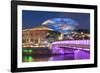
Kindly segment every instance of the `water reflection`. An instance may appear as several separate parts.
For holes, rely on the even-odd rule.
[[[31,55],[33,54],[29,55],[23,55],[23,62],[33,62],[46,61],[56,61],[67,60],[71,60],[84,59],[89,59],[90,57],[90,52],[89,51],[77,50],[73,50],[73,52],[64,54],[60,54],[54,55],[50,54],[40,55]],[[71,49],[71,51],[72,51],[72,50]]]

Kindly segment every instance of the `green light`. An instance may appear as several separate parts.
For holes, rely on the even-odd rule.
[[[32,50],[28,50],[29,53],[32,53]]]
[[[26,53],[29,51],[25,49],[22,51]]]
[[[28,59],[29,62],[32,62],[32,56],[29,56]]]

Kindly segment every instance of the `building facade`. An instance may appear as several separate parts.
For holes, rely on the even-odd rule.
[[[48,38],[46,36],[48,35],[48,31],[52,31],[52,29],[45,27],[41,26],[39,27],[28,29],[24,29],[22,32],[22,47],[49,47],[50,43],[48,43],[46,39]]]

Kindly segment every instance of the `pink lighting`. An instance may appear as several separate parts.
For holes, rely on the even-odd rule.
[[[53,42],[52,45],[57,44],[76,44],[89,45],[90,44],[90,40],[68,40],[66,41],[61,41]]]
[[[80,48],[80,46],[75,47],[77,46],[75,45],[84,45],[89,47],[90,45],[90,40],[68,40],[66,41],[61,41],[53,42],[51,47],[53,55],[54,54],[62,54],[69,53],[73,53],[73,51],[78,50],[84,51],[88,51],[89,53],[90,49],[88,48]],[[73,45],[70,45],[71,44]],[[74,45],[76,46],[73,46]]]

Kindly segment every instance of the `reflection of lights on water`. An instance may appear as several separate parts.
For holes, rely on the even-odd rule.
[[[77,53],[81,51],[78,49],[74,52]]]
[[[28,60],[26,55],[24,58],[24,61],[27,61]]]
[[[65,52],[67,53],[69,54],[63,54],[64,52],[65,51],[57,49],[56,51],[60,52],[61,54],[53,56],[46,56],[44,59],[44,56],[41,56],[41,58],[39,57],[32,57],[31,55],[29,56],[23,56],[23,61],[26,62],[31,62],[44,61],[55,61],[66,60],[70,60],[83,59],[89,59],[90,57],[90,53],[82,50],[81,49],[71,50]],[[73,52],[72,53],[72,51],[73,51]]]
[[[90,54],[89,51],[84,51],[80,49],[81,50],[77,49],[79,50],[74,51],[74,59],[89,59],[90,58]]]
[[[51,47],[52,48],[51,50],[52,50],[52,54],[61,54],[64,55],[65,53],[68,53],[67,55],[70,53],[70,55],[74,55],[74,59],[89,59],[90,58],[90,54],[89,51],[90,51],[90,49],[84,49],[84,48],[76,48],[76,47],[70,47],[70,46],[67,46],[67,48],[73,49],[72,50],[64,50],[63,48],[59,47],[60,45],[63,47],[64,44],[82,44],[82,45],[89,45],[90,44],[90,40],[70,40],[70,41],[59,41],[59,42],[57,41],[57,42],[53,42]],[[32,56],[25,56],[25,57],[23,57],[23,60],[24,62],[32,62],[35,61],[36,58],[32,57]],[[66,58],[68,60],[69,58],[66,58],[66,56],[62,56],[63,57],[59,56],[58,58],[57,56],[53,56],[52,58],[49,59],[51,61],[51,60],[62,60]],[[31,54],[33,50],[29,48],[28,49],[23,49],[23,51],[24,53],[28,53]],[[70,56],[71,59],[73,58],[73,56]],[[39,58],[40,61],[42,60]],[[45,42],[46,42],[46,41]],[[74,52],[74,53],[73,53]],[[67,56],[68,57],[68,56]],[[61,57],[61,58],[60,57]],[[42,58],[43,59],[43,58]]]
[[[32,56],[29,56],[28,59],[29,62],[32,62]]]
[[[33,61],[32,56],[24,56],[24,61],[27,62],[32,62]]]

